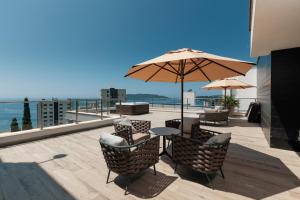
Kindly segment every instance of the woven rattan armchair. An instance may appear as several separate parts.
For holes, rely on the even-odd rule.
[[[151,121],[139,120],[130,120],[131,123],[134,128],[135,128],[136,132],[133,132],[132,128],[131,126],[123,125],[119,123],[115,122],[113,123],[115,131],[118,136],[122,137],[127,140],[127,142],[131,145],[135,144],[139,142],[150,138],[149,129],[150,131],[151,125]]]
[[[172,158],[175,163],[175,173],[177,168],[178,164],[186,166],[192,169],[200,172],[205,174],[208,181],[211,185],[211,180],[209,176],[210,174],[214,174],[220,171],[223,178],[225,178],[222,170],[222,166],[226,155],[230,140],[229,138],[222,143],[216,144],[211,144],[209,145],[205,143],[208,139],[217,134],[222,134],[217,132],[201,129],[198,132],[193,134],[193,138],[186,138],[181,136],[173,135],[172,138]]]
[[[147,169],[153,165],[154,171],[155,176],[156,174],[155,164],[159,162],[159,137],[156,136],[144,141],[137,144],[119,147],[113,146],[108,145],[100,142],[101,148],[109,171],[108,172],[106,183],[108,183],[111,170],[112,171],[119,175],[124,176],[129,176],[140,172]],[[126,184],[125,194],[127,194],[127,186]]]
[[[170,127],[178,129],[180,128],[181,120],[182,119],[171,119],[173,120],[169,120],[165,121],[165,125],[166,127]],[[198,132],[200,128],[200,121],[199,121],[196,123],[192,124],[191,129],[191,135],[188,137],[194,137],[192,136],[194,132]],[[168,139],[172,139],[170,138],[172,137],[168,138]]]
[[[203,121],[206,125],[207,123],[208,122],[213,122],[214,124],[222,122],[225,122],[228,127],[229,121],[229,110],[223,110],[221,111],[209,112],[199,113],[199,117],[200,121]]]

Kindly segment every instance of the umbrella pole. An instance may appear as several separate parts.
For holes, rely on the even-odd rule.
[[[183,127],[184,125],[183,120],[184,104],[183,106],[184,102],[183,96],[184,90],[184,72],[183,61],[180,62],[181,68],[181,72],[179,73],[181,73],[180,77],[181,81],[181,134],[183,137]]]
[[[225,87],[224,101],[224,106],[226,110],[227,108],[227,104],[226,99],[227,93],[226,95],[227,88]]]
[[[183,106],[184,103],[184,99],[183,101],[184,96],[183,98],[184,88],[183,77],[181,77],[181,134],[183,137],[183,114],[184,104]]]

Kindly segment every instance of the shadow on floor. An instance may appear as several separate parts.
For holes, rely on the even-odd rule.
[[[224,124],[225,123],[220,123],[214,124],[213,122],[209,122],[205,123],[206,122],[201,122],[201,126],[209,128],[210,127],[222,127],[226,128],[235,127],[260,127],[260,124],[256,123],[249,123],[246,118],[230,118],[229,121],[228,125]]]
[[[75,200],[75,198],[70,194],[45,171],[35,162],[17,163],[7,163],[3,162],[5,163],[0,163],[0,199],[18,200],[41,199],[45,200],[48,199]]]
[[[260,127],[260,124],[256,123],[249,123],[247,119],[245,118],[230,118],[228,127]]]
[[[178,178],[174,176],[168,176],[162,173],[157,171],[157,173],[155,177],[154,172],[151,168],[147,170],[141,173],[131,177],[117,176],[114,181],[117,185],[125,189],[126,185],[128,185],[128,193],[137,197],[146,199],[156,197]]]
[[[225,180],[217,173],[213,178],[212,185],[213,189],[236,194],[255,199],[262,199],[291,190],[300,186],[300,181],[296,175],[279,159],[270,155],[260,152],[238,144],[232,143],[229,148],[226,159],[223,166],[223,171],[225,175]],[[177,174],[183,179],[195,182],[203,185],[208,186],[208,182],[204,174],[200,173],[179,165],[177,169]],[[174,164],[168,157],[162,157],[162,161],[167,163],[174,168]]]

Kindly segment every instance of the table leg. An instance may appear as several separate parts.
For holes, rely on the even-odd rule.
[[[163,136],[163,149],[161,153],[159,154],[160,156],[165,155],[166,155],[170,158],[172,158],[171,155],[167,152],[166,145],[166,136]]]
[[[167,137],[163,136],[163,152],[166,152],[166,138]]]

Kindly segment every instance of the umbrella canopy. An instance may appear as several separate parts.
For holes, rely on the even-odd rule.
[[[198,50],[188,49],[180,49],[178,50],[170,51],[160,56],[155,58],[133,66],[128,72],[126,76],[130,76],[130,77],[143,80],[147,82],[149,81],[158,82],[180,82],[180,77],[183,76],[185,82],[211,81],[241,75],[245,75],[254,63],[239,60],[215,55],[203,52]]]
[[[168,82],[181,83],[181,108],[182,132],[183,128],[183,82],[190,82],[211,81],[241,75],[245,75],[254,63],[239,60],[210,54],[202,51],[185,48],[176,50],[170,51],[158,57],[133,66],[129,70],[125,77],[129,77],[143,80],[146,82]]]
[[[212,90],[218,90],[223,89],[225,90],[224,99],[225,100],[224,102],[225,108],[226,106],[226,93],[227,89],[245,89],[253,87],[256,87],[254,86],[236,79],[224,79],[222,80],[217,80],[208,84],[208,85],[202,87],[203,89]]]
[[[256,86],[254,86],[236,79],[224,79],[222,80],[217,80],[208,84],[208,85],[201,87],[204,89],[211,90],[216,89],[214,90],[225,89],[244,89],[254,87]]]

